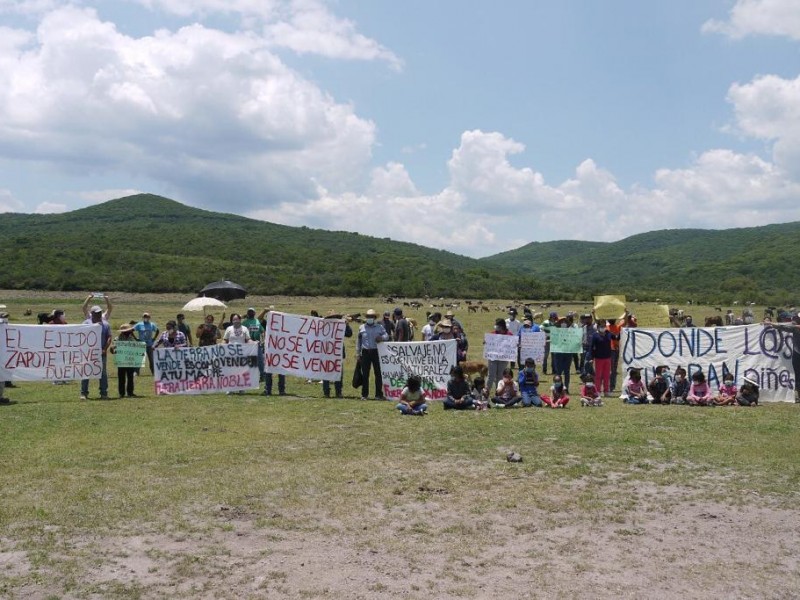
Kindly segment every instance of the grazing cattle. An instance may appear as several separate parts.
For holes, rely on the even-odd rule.
[[[480,361],[463,361],[458,364],[462,367],[465,376],[471,379],[471,375],[481,375],[485,379],[488,375],[488,366],[484,363]]]
[[[715,316],[711,317],[706,317],[705,322],[705,327],[712,327],[716,326],[720,327],[723,326],[723,318],[720,316]]]
[[[722,310],[722,308],[720,307],[715,307],[715,309],[717,312],[721,312]]]
[[[490,308],[486,306],[482,305],[481,304],[481,308],[480,306],[482,312],[490,312]]]
[[[468,308],[468,312],[473,312],[477,313],[479,309],[480,308],[476,305],[469,305]]]

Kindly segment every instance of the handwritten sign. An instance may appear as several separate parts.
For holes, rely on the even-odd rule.
[[[432,399],[444,399],[447,395],[447,386],[451,368],[457,364],[457,340],[439,340],[426,342],[388,342],[379,344],[378,348],[384,395],[387,399],[399,399],[409,375],[419,375],[422,380],[422,387]]]
[[[621,363],[624,368],[637,367],[642,369],[643,378],[647,384],[653,378],[655,368],[659,365],[669,365],[673,373],[678,366],[685,368],[690,379],[694,372],[702,370],[712,389],[717,390],[727,372],[733,373],[737,387],[742,385],[744,376],[754,380],[760,385],[760,400],[793,402],[794,390],[797,384],[792,366],[792,347],[791,334],[759,325],[701,328],[638,329],[623,328],[621,344]]]
[[[114,364],[118,368],[140,368],[143,364],[143,359],[146,353],[146,343],[132,340],[131,341],[119,340],[115,342]]]
[[[157,394],[198,394],[240,391],[259,388],[258,351],[258,344],[221,344],[201,347],[159,348],[154,350],[155,388]]]
[[[544,357],[544,351],[546,339],[546,333],[542,331],[536,332],[521,333],[519,337],[520,343],[520,357],[522,364],[528,358],[533,358],[537,364],[542,364]]]
[[[552,328],[550,332],[551,344],[550,349],[551,353],[562,353],[573,354],[582,352],[583,329],[575,327],[567,327],[565,328]]]
[[[2,323],[0,327],[0,379],[7,381],[13,380],[34,381],[62,381],[100,378],[102,371],[101,325],[21,325]]]
[[[338,381],[342,375],[343,361],[342,357],[346,324],[343,319],[328,319],[277,312],[272,311],[267,316],[265,355],[265,368],[266,372],[333,381]]]
[[[486,333],[484,339],[484,359],[498,361],[517,361],[518,337],[513,335],[502,335],[491,333]]]

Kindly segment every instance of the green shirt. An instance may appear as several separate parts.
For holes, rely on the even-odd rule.
[[[251,340],[256,341],[260,341],[263,333],[265,331],[259,320],[255,318],[250,319],[242,319],[242,326],[248,329],[250,336]]]

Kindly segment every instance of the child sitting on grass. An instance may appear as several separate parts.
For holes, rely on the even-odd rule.
[[[518,383],[514,379],[513,370],[510,368],[505,368],[502,373],[502,378],[498,384],[495,397],[493,399],[494,406],[497,408],[508,408],[513,406],[522,400]]]
[[[648,386],[648,391],[652,399],[652,404],[669,404],[669,382],[664,372],[669,368],[665,366],[657,366],[655,372],[655,376]]]
[[[709,406],[713,405],[713,396],[711,388],[706,381],[703,371],[697,371],[692,376],[692,381],[687,398],[688,404],[695,406]]]
[[[718,406],[733,405],[736,403],[737,387],[734,381],[734,377],[732,373],[725,373],[723,380],[723,384],[720,386],[718,394],[714,400],[714,404]]]
[[[532,358],[526,358],[523,369],[519,372],[519,388],[521,393],[523,406],[528,407],[532,406],[541,407],[542,401],[538,392],[539,378],[535,368],[535,360]]]
[[[542,400],[544,404],[551,408],[566,408],[569,401],[569,397],[566,392],[561,376],[555,375],[553,378],[553,383],[550,389],[551,396],[542,396]]]
[[[640,369],[630,368],[628,377],[623,387],[622,397],[624,402],[630,404],[648,404],[647,389],[642,381]]]
[[[462,366],[456,366],[451,369],[451,377],[447,385],[447,397],[443,403],[444,410],[452,409],[459,410],[475,409],[468,382],[466,382]]]
[[[473,404],[476,410],[480,411],[489,409],[488,392],[485,386],[485,380],[481,375],[474,378],[472,385],[471,394],[473,400]]]
[[[755,380],[745,377],[743,383],[736,396],[736,402],[742,406],[758,406],[759,396],[759,387]]]
[[[424,402],[428,399],[427,392],[421,389],[421,377],[417,375],[412,375],[407,379],[406,386],[402,389],[400,401],[395,407],[404,415],[414,415],[421,416],[427,414],[428,405]]]
[[[599,391],[595,385],[593,375],[589,374],[583,375],[583,384],[581,388],[581,405],[583,406],[596,407],[603,406],[602,398]]]
[[[686,377],[687,374],[685,369],[679,366],[675,371],[675,374],[672,382],[670,385],[668,395],[668,403],[679,404],[686,404],[687,400],[686,399],[690,388],[690,384]]]

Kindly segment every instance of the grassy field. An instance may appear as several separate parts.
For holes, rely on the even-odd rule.
[[[800,486],[800,414],[797,405],[779,404],[754,409],[624,406],[616,399],[599,409],[445,412],[437,405],[426,418],[401,418],[389,403],[360,401],[352,398],[324,401],[318,384],[290,377],[288,398],[266,398],[257,394],[154,397],[150,376],[136,381],[141,399],[79,402],[78,385],[24,384],[8,391],[15,403],[0,407],[0,598],[257,598],[266,597],[335,598],[714,597],[792,597],[800,587],[798,490]],[[306,314],[309,310],[359,312],[381,304],[341,299],[264,298],[244,303]],[[118,324],[149,310],[161,326],[183,303],[170,297],[119,297],[111,323]],[[23,297],[2,300],[15,315],[61,305],[75,323],[81,300]],[[473,341],[500,315],[459,312]],[[523,463],[507,463],[505,455],[512,450],[523,455]],[[647,306],[634,309],[645,326]]]

